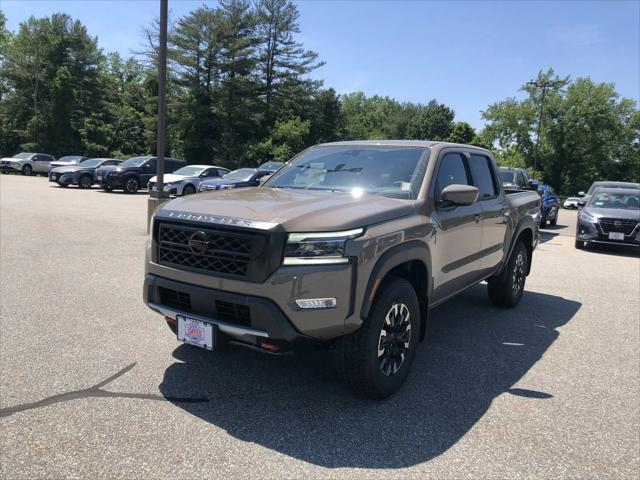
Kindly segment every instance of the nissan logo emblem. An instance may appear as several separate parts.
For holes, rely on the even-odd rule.
[[[196,255],[204,255],[207,251],[209,245],[209,241],[206,233],[201,231],[197,231],[189,237],[188,245],[191,252]]]
[[[618,220],[616,220],[615,222],[614,220],[614,225],[616,228],[620,228],[622,226],[622,222]]]

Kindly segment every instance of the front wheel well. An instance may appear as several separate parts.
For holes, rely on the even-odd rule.
[[[425,338],[428,314],[428,274],[426,264],[419,260],[412,260],[400,264],[392,268],[385,276],[382,280],[381,285],[393,278],[398,277],[403,278],[410,282],[414,289],[418,298],[420,309],[420,329],[419,340],[421,341]]]
[[[514,245],[519,241],[522,241],[525,246],[527,253],[528,262],[527,263],[527,276],[531,270],[533,247],[533,231],[529,228],[525,228],[518,236]]]

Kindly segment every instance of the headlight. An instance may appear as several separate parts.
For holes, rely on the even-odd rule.
[[[597,219],[589,214],[583,210],[580,213],[580,220],[587,222],[593,223],[597,221]]]
[[[344,251],[347,240],[355,238],[363,234],[363,228],[338,232],[296,233],[289,234],[284,255],[283,265],[301,265],[334,264],[348,263],[348,258],[344,257]]]

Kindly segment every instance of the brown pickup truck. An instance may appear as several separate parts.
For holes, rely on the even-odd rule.
[[[477,283],[487,279],[489,300],[502,307],[514,307],[521,298],[538,238],[540,199],[535,191],[505,194],[491,153],[478,147],[429,141],[353,141],[318,145],[305,150],[281,168],[260,187],[204,193],[170,201],[154,214],[147,256],[143,299],[149,307],[163,316],[180,341],[213,350],[228,342],[272,353],[283,353],[309,347],[333,349],[340,371],[355,391],[374,397],[384,397],[396,391],[405,380],[420,342],[424,337],[430,309]]]

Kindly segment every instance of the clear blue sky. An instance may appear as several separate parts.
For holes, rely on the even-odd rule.
[[[433,97],[455,109],[457,120],[467,121],[475,127],[483,126],[480,111],[491,103],[509,96],[517,96],[519,87],[534,77],[539,70],[551,67],[560,75],[589,76],[596,81],[614,82],[621,95],[640,102],[640,1],[446,1],[331,1],[307,0],[299,2],[301,32],[299,38],[307,48],[315,50],[327,64],[314,74],[340,93],[362,90],[368,95],[387,95],[403,101],[426,102]],[[43,16],[62,10],[83,22],[105,51],[117,50],[126,55],[141,42],[140,28],[159,13],[159,2],[155,0],[60,0],[54,1],[0,0],[0,8],[5,12],[11,31],[30,15]],[[177,17],[207,2],[184,0],[169,0],[172,17]]]

